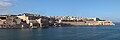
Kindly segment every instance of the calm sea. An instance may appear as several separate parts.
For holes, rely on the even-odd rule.
[[[116,25],[114,26],[74,26],[68,27],[70,26],[60,27],[56,27],[46,28],[32,29],[0,29],[0,40],[120,40],[120,23],[116,23]]]

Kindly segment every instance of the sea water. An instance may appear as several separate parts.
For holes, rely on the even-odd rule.
[[[70,26],[56,27],[45,28],[31,29],[0,29],[0,40],[120,40],[120,23],[116,23],[116,25],[114,26]]]

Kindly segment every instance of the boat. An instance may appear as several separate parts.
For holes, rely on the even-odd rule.
[[[39,27],[35,26],[30,27],[33,29],[37,29]]]

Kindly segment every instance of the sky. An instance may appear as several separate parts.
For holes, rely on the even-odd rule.
[[[118,22],[119,20],[120,22],[120,15],[119,17],[120,13],[120,0],[0,0],[0,14],[14,14],[29,13],[33,13],[42,15],[47,16],[73,16],[88,17],[93,18],[98,17],[98,18],[110,20]]]

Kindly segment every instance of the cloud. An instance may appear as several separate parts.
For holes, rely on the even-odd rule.
[[[0,0],[0,15],[7,14],[7,15],[10,14],[15,14],[15,13],[9,10],[11,8],[15,6],[16,4],[15,3],[19,1],[22,1],[20,0]]]
[[[7,8],[13,6],[13,4],[14,3],[10,2],[10,0],[0,0],[0,8]]]
[[[11,1],[9,0],[0,0],[3,1]]]
[[[0,0],[0,15],[5,14],[11,14],[11,12],[6,11],[10,9],[9,8],[13,6],[12,0]]]

